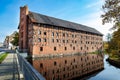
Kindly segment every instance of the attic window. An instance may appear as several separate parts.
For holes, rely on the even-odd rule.
[[[52,32],[52,36],[54,36],[54,32]]]
[[[58,32],[56,32],[56,36],[59,36]]]
[[[46,35],[46,32],[44,32],[44,35]]]

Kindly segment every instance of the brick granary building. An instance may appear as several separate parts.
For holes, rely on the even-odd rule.
[[[29,55],[49,54],[61,54],[78,53],[85,53],[94,52],[98,50],[102,50],[102,36],[103,36],[100,32],[93,28],[83,25],[71,22],[59,19],[51,17],[37,13],[29,11],[27,6],[23,6],[25,7],[20,7],[20,16],[19,33],[19,46],[20,50],[24,51],[28,51]]]

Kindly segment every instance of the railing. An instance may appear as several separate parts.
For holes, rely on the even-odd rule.
[[[22,55],[17,54],[19,66],[20,70],[23,74],[24,78],[24,80],[45,80],[45,79],[42,75],[41,76],[39,72],[35,70],[27,60],[21,56]]]

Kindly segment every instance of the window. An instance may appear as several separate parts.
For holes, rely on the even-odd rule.
[[[65,50],[67,50],[67,47],[65,47]]]
[[[59,36],[58,32],[56,32],[56,36]]]
[[[54,66],[58,65],[57,64],[56,60],[55,62],[54,60]]]
[[[65,60],[65,64],[67,64],[67,60]]]
[[[82,51],[82,46],[81,49]]]
[[[75,47],[73,47],[73,50],[75,50]]]
[[[65,67],[64,66],[63,71],[65,71]]]
[[[82,40],[81,43],[82,45]]]
[[[41,42],[41,38],[38,38],[38,42]]]
[[[58,41],[60,40],[56,39],[57,42],[60,42]]]
[[[52,32],[52,36],[54,36],[54,32]]]
[[[75,39],[77,36],[78,35],[75,35]]]
[[[54,70],[52,71],[53,73],[54,75]]]
[[[40,26],[40,24],[36,24],[39,26]]]
[[[46,32],[44,32],[44,35],[46,35]]]
[[[69,42],[67,39],[67,44]]]
[[[65,37],[65,33],[63,33],[63,37]]]
[[[47,42],[47,40],[48,39],[44,38],[44,42]]]
[[[83,36],[80,37],[83,38]]]
[[[89,49],[87,46],[87,51]]]
[[[74,69],[74,65],[72,66],[72,69]],[[73,74],[73,75],[75,75]],[[73,72],[74,73],[74,72]]]
[[[52,39],[53,44],[54,43],[54,39]]]
[[[83,60],[81,57],[81,62]]]
[[[94,49],[94,47],[91,48]]]
[[[75,58],[73,61],[75,62]]]
[[[72,40],[72,43],[74,43],[74,40]]]
[[[72,39],[74,36],[75,35],[72,35]]]
[[[54,47],[54,51],[56,51],[56,47]]]
[[[21,37],[23,37],[23,32],[21,32]]]
[[[77,65],[74,66],[77,68]]]
[[[74,42],[77,43],[77,41]]]
[[[41,62],[40,64],[40,68],[43,68],[43,64]]]
[[[47,27],[47,25],[43,25],[43,27]]]
[[[43,51],[43,47],[40,47],[40,51]]]
[[[70,47],[72,47],[72,44],[70,44]]]
[[[38,34],[41,34],[41,31],[39,29]]]
[[[63,43],[65,43],[65,40],[63,40]]]
[[[64,73],[63,78],[65,78],[65,74]]]
[[[66,33],[67,37],[69,37],[69,35],[70,34]]]
[[[46,74],[48,73],[44,72],[44,76],[46,76]]]

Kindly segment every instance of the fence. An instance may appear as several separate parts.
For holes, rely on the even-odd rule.
[[[17,54],[19,66],[19,72],[22,72],[24,77],[24,80],[45,80],[45,79],[39,72],[35,70],[27,60],[20,55],[19,54],[18,52]]]

